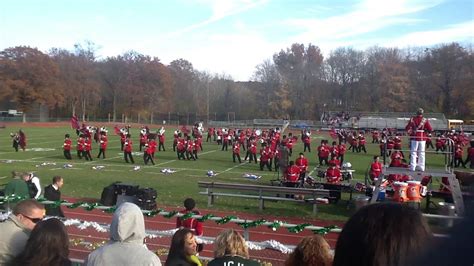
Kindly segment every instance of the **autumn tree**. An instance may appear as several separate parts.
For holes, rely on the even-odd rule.
[[[314,97],[310,97],[317,88],[318,81],[321,77],[321,65],[323,61],[323,57],[320,50],[317,46],[310,44],[306,47],[302,44],[295,43],[291,47],[281,51],[273,56],[273,60],[284,82],[291,93],[289,95],[291,103],[291,117],[300,119],[308,117],[308,113],[307,110],[311,110],[314,105],[315,101]]]
[[[33,105],[38,103],[46,105],[50,108],[63,105],[64,101],[64,97],[62,88],[58,86],[58,66],[52,61],[50,57],[37,49],[24,46],[20,46],[12,48],[8,48],[0,52],[0,97],[8,98],[17,104],[17,108],[24,113],[23,121],[26,120],[25,114],[31,109]]]

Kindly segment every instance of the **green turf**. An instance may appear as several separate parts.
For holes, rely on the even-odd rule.
[[[113,134],[113,129],[109,127],[109,143],[106,160],[94,158],[98,152],[98,145],[94,143],[92,153],[95,161],[89,162],[77,159],[73,149],[73,161],[67,161],[63,156],[62,147],[64,134],[69,133],[73,138],[73,143],[75,148],[75,132],[68,127],[57,127],[44,128],[38,127],[22,127],[27,135],[27,151],[15,152],[11,146],[11,140],[8,133],[17,131],[19,127],[9,127],[0,130],[0,185],[6,184],[11,176],[11,171],[35,171],[40,178],[42,187],[47,186],[54,175],[64,176],[65,184],[62,190],[63,195],[82,198],[94,198],[99,199],[103,188],[113,182],[118,181],[137,184],[141,187],[154,187],[158,192],[158,204],[180,207],[185,197],[195,197],[199,208],[207,208],[207,197],[198,193],[197,181],[207,181],[212,180],[220,182],[247,183],[269,185],[271,180],[277,178],[276,172],[260,171],[258,165],[253,163],[240,165],[232,162],[231,146],[227,152],[223,151],[214,143],[203,143],[203,149],[197,161],[178,161],[176,155],[172,150],[172,129],[167,129],[166,152],[157,152],[155,160],[156,166],[145,166],[142,156],[134,155],[135,165],[141,166],[140,170],[134,172],[132,164],[125,164],[120,148],[119,137]],[[266,202],[266,208],[261,214],[258,210],[258,201],[224,197],[217,200],[213,209],[220,210],[231,210],[237,212],[259,213],[263,216],[268,215],[311,217],[312,205],[287,202]],[[379,153],[378,144],[370,144],[371,137],[367,135],[368,143],[368,154],[347,152],[345,160],[351,163],[355,171],[355,178],[352,182],[362,182],[374,155]],[[353,212],[347,209],[347,201],[341,201],[337,204],[320,206],[317,218],[326,219],[345,220]],[[312,143],[312,153],[305,153],[311,163],[309,169],[313,169],[317,163],[317,158],[316,148],[323,138],[331,140],[326,133],[314,133]],[[429,154],[427,160],[428,167],[444,167],[444,156]],[[138,128],[133,128],[131,132],[134,143],[134,152],[138,152]],[[263,176],[258,180],[251,180],[241,176],[245,173],[251,173]],[[300,140],[294,148],[292,160],[296,158],[297,154],[302,151],[302,144]],[[164,168],[170,168],[178,171],[174,174],[166,175],[159,172]],[[206,177],[208,169],[220,174],[215,177]],[[72,163],[73,169],[62,168],[65,163]],[[57,165],[37,166],[45,162],[53,162]],[[106,166],[101,170],[93,170],[92,167],[99,165]],[[34,151],[35,148],[54,149],[46,151]],[[5,163],[6,160],[13,160],[13,163]],[[246,152],[241,151],[242,159]],[[343,199],[347,199],[348,195],[343,195]],[[404,147],[408,140],[404,139]],[[312,175],[317,176],[315,171]]]

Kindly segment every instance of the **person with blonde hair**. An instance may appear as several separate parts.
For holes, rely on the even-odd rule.
[[[303,266],[309,265],[316,266],[332,266],[333,256],[329,245],[326,241],[321,235],[315,235],[303,238],[293,251],[289,256],[285,262],[285,266],[292,266],[296,265]]]
[[[228,229],[223,231],[216,237],[215,242],[214,259],[208,263],[208,266],[235,265],[256,266],[261,265],[256,261],[249,259],[249,255],[248,250],[245,239],[238,232],[233,229]]]

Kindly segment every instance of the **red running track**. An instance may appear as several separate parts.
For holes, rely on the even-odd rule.
[[[290,245],[297,245],[302,237],[314,234],[309,230],[304,230],[300,233],[291,233],[285,228],[280,228],[274,231],[264,226],[259,226],[254,228],[249,229],[249,236],[251,241],[256,241],[275,240],[283,244]],[[87,221],[110,224],[112,218],[112,214],[108,214],[98,210],[86,211],[81,208],[71,209],[62,207],[65,214],[68,219],[77,219]],[[108,240],[108,232],[103,233],[99,232],[92,228],[82,230],[74,226],[67,226],[70,239],[81,239],[86,242],[95,243],[100,243]],[[249,250],[252,259],[268,262],[274,265],[283,265],[284,262],[288,255],[275,250],[267,249],[262,250]],[[157,214],[155,217],[145,217],[146,230],[159,230],[161,231],[174,229],[176,224],[176,217],[169,219]],[[207,220],[204,224],[204,236],[209,237],[215,237],[224,229],[229,228],[233,228],[242,233],[243,229],[239,226],[231,222],[221,225],[217,224],[213,221]],[[319,226],[337,225],[342,228],[343,222],[322,221],[313,219],[305,219],[265,216],[265,220],[281,220],[290,223],[297,224],[308,223]],[[153,251],[165,251],[169,248],[171,237],[161,237],[163,238],[145,239],[148,248]],[[225,212],[199,209],[203,215],[210,213],[221,217],[233,215],[243,219],[255,220],[264,217],[262,216],[244,213]],[[70,249],[70,257],[84,260],[91,251],[82,245],[73,245]],[[204,251],[200,252],[200,256],[213,258],[213,244],[205,245]],[[338,235],[337,233],[331,233],[324,237],[334,249]],[[158,252],[163,263],[166,259],[166,255],[160,255],[167,252]],[[169,208],[164,207],[166,211],[178,210],[171,207]],[[70,202],[75,202],[77,199],[65,198]]]

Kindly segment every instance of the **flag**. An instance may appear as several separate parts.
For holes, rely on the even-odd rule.
[[[75,115],[74,114],[71,118],[71,126],[72,128],[77,130],[81,128],[80,127],[77,116]]]

